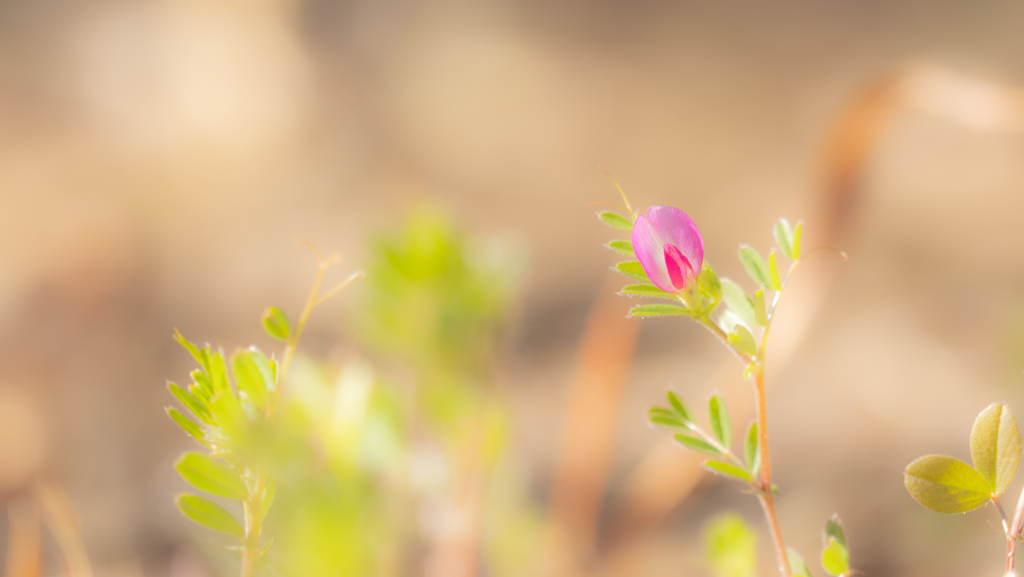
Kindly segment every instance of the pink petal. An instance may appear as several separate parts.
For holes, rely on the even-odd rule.
[[[675,207],[661,206],[650,206],[645,214],[651,222],[657,237],[665,244],[673,244],[686,257],[696,273],[702,269],[704,252],[703,239],[697,227],[687,214]]]
[[[657,287],[668,292],[676,292],[668,272],[664,257],[664,245],[658,237],[650,220],[646,216],[642,215],[635,220],[632,235],[632,242],[635,255],[640,262],[646,274]]]
[[[677,208],[665,206],[650,206],[644,215],[639,216],[634,223],[632,239],[635,254],[648,276],[655,285],[668,292],[677,292],[702,269],[703,261],[703,239],[695,224],[686,214]],[[671,257],[678,272],[684,278],[684,284],[677,287],[666,263],[666,257]],[[682,265],[683,260],[676,261],[668,252],[666,245],[671,245],[685,261],[691,273],[687,276],[686,266]]]
[[[667,244],[663,246],[664,254],[664,258],[669,276],[674,287],[677,291],[682,290],[693,277],[694,273],[693,269],[686,257],[682,255],[678,248],[671,244]]]

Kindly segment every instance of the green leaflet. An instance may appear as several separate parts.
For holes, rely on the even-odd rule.
[[[633,229],[633,222],[630,220],[614,212],[605,211],[597,213],[598,218],[607,225],[613,228],[621,230],[630,231]]]
[[[982,506],[991,498],[991,489],[985,479],[969,465],[952,457],[937,455],[933,455],[920,458],[909,464],[905,472],[905,485],[912,497],[925,507],[937,512],[951,514],[967,512]]]
[[[722,292],[722,297],[727,306],[746,324],[753,326],[757,324],[754,305],[743,289],[733,281],[727,278],[721,278]]]
[[[778,270],[776,254],[773,250],[769,255],[768,264],[770,287],[773,290],[778,291],[782,289],[780,277]]]
[[[767,312],[763,288],[759,288],[756,292],[753,300],[755,321],[756,320],[757,325],[764,326],[768,325]]]
[[[692,422],[692,418],[686,406],[672,390],[667,391],[667,398],[671,406],[684,422]]]
[[[244,538],[244,530],[239,522],[226,510],[212,501],[199,496],[188,494],[181,494],[176,499],[176,505],[183,513],[194,521],[213,530]]]
[[[749,482],[751,478],[748,472],[732,464],[718,461],[707,460],[701,464],[704,468],[713,473]]]
[[[987,482],[992,493],[997,496],[1003,493],[1014,477],[1020,465],[1022,448],[1019,430],[1013,414],[1005,403],[994,403],[979,414],[973,426],[970,438],[971,451],[974,468]]]
[[[291,331],[288,319],[282,310],[277,307],[270,306],[265,309],[261,316],[261,323],[266,333],[273,338],[284,341],[290,337]]]
[[[784,218],[780,218],[773,228],[773,235],[782,253],[792,260],[793,231],[788,220]]]
[[[253,348],[248,350],[236,353],[232,358],[233,373],[239,392],[244,392],[253,403],[255,407],[261,409],[266,406],[269,399],[268,391],[273,390],[273,376],[266,359],[261,352]]]
[[[612,240],[604,246],[618,253],[628,257],[635,257],[635,253],[631,241],[623,240]]]
[[[664,291],[654,285],[644,284],[637,284],[635,285],[627,285],[620,290],[619,294],[626,296],[640,296],[664,298],[668,299],[677,300],[676,295]]]
[[[728,334],[728,341],[741,353],[753,356],[757,354],[757,346],[753,336],[746,327],[741,324],[737,324],[733,332]]]
[[[202,421],[208,424],[216,424],[209,411],[196,399],[189,393],[174,383],[169,383],[168,387],[171,393],[190,411],[198,418]]]
[[[175,467],[183,478],[198,489],[222,497],[238,500],[246,500],[248,493],[245,484],[234,470],[211,457],[200,453],[186,453],[177,463]]]
[[[715,457],[719,457],[723,454],[719,450],[709,443],[701,439],[682,434],[677,434],[673,437],[675,441],[685,447],[700,453]]]
[[[642,317],[680,315],[690,315],[689,311],[683,306],[672,304],[646,304],[632,307],[627,316]]]
[[[835,538],[829,538],[828,544],[822,553],[822,565],[826,572],[834,576],[838,576],[846,574],[849,570],[848,560],[846,558],[845,550],[838,542]]]
[[[801,241],[803,225],[803,222],[798,222],[794,231],[790,254],[792,260],[799,260],[801,256]]]
[[[767,286],[771,286],[768,265],[764,258],[751,246],[745,244],[740,247],[738,254],[738,258],[746,271],[756,284]]]
[[[166,410],[169,416],[186,432],[197,440],[202,442],[205,437],[205,434],[197,424],[172,407],[168,407]]]
[[[760,456],[758,430],[757,423],[753,422],[750,426],[746,435],[744,443],[744,455],[748,470],[752,476],[757,476],[760,468]]]
[[[724,403],[719,396],[715,395],[709,401],[709,418],[712,432],[722,445],[727,448],[731,447],[732,431],[730,418]]]
[[[793,577],[812,577],[809,569],[806,563],[800,554],[794,549],[788,546],[787,551],[787,557],[789,561]]]

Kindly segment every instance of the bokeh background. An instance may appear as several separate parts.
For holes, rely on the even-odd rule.
[[[1003,399],[1024,411],[1024,142],[1022,5],[1015,2],[832,1],[754,2],[194,0],[133,1],[5,0],[0,12],[0,502],[16,511],[41,483],[51,483],[70,498],[95,576],[214,576],[207,535],[176,512],[170,495],[185,488],[171,464],[191,444],[162,412],[170,402],[164,380],[185,378],[193,363],[170,338],[173,326],[199,342],[276,348],[257,323],[268,303],[297,314],[312,278],[314,262],[296,238],[345,255],[344,271],[366,267],[373,234],[396,228],[414,208],[428,205],[470,234],[516,245],[516,285],[495,382],[511,418],[508,451],[544,530],[533,575],[708,575],[700,526],[718,511],[738,511],[760,534],[760,575],[772,575],[773,561],[756,503],[726,482],[694,473],[694,462],[644,423],[646,407],[660,401],[669,382],[696,406],[715,388],[728,397],[738,429],[750,418],[752,401],[732,358],[701,328],[675,320],[630,321],[608,268],[617,258],[600,245],[616,235],[597,221],[589,202],[618,200],[598,164],[617,178],[636,205],[679,205],[702,227],[709,261],[725,276],[743,276],[733,252],[742,241],[767,251],[771,224],[779,215],[807,221],[807,245],[836,244],[851,258],[823,250],[807,260],[780,311],[779,352],[769,353],[770,417],[781,523],[791,543],[815,558],[825,517],[843,515],[855,566],[877,577],[1000,574],[1004,541],[993,509],[948,518],[922,509],[902,489],[902,468],[919,454],[942,453],[967,458],[969,425],[986,404]],[[302,346],[312,358],[353,358],[362,353],[351,331],[358,286],[318,309]],[[45,538],[46,575],[61,574],[59,546]],[[408,574],[430,575],[410,561]]]

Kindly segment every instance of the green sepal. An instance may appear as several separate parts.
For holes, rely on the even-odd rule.
[[[768,264],[770,286],[773,290],[778,291],[782,289],[780,276],[778,271],[776,254],[773,250],[769,255]]]
[[[618,294],[625,296],[639,296],[663,298],[677,300],[677,296],[667,292],[653,285],[645,284],[638,284],[634,285],[627,285],[620,290]]]
[[[621,230],[630,231],[633,229],[633,222],[626,218],[616,213],[608,211],[598,212],[597,215],[600,221],[613,228]]]
[[[787,547],[787,555],[792,573],[793,577],[812,577],[811,573],[806,563],[800,554],[796,550],[791,547]]]
[[[188,392],[175,383],[172,382],[168,384],[169,391],[191,412],[202,421],[208,424],[215,424],[213,417],[206,407],[195,398]]]
[[[972,428],[970,439],[971,452],[974,468],[987,482],[993,495],[997,496],[1003,493],[1014,477],[1020,465],[1022,449],[1020,435],[1016,421],[1007,403],[993,403],[979,414]]]
[[[204,442],[205,434],[200,427],[193,421],[188,418],[173,407],[167,407],[166,410],[169,416],[187,433],[202,443]]]
[[[738,254],[738,258],[746,271],[756,284],[767,286],[771,286],[767,262],[754,248],[745,244],[740,247]]]
[[[933,455],[920,458],[909,464],[905,472],[905,485],[912,497],[925,507],[936,512],[950,514],[963,513],[985,505],[991,497],[991,488],[983,476],[970,466],[955,458],[939,455]]]
[[[671,316],[672,315],[690,315],[690,312],[683,306],[672,304],[662,304],[650,304],[640,305],[630,308],[627,316],[634,317]]]
[[[752,479],[748,472],[732,464],[719,461],[707,460],[702,463],[702,466],[710,472],[724,476],[733,478],[748,482]]]
[[[667,393],[667,398],[670,404],[682,420],[688,423],[693,421],[690,413],[685,405],[673,391],[669,390]]]
[[[757,354],[757,345],[753,336],[747,328],[741,324],[737,324],[733,332],[728,334],[728,340],[740,353],[753,356]]]
[[[763,288],[759,288],[755,293],[753,301],[754,311],[756,323],[760,326],[766,326],[768,322],[766,306]]]
[[[623,240],[612,240],[604,246],[622,255],[629,257],[635,257],[635,253],[631,241]]]
[[[636,280],[647,283],[651,283],[650,279],[646,275],[640,262],[636,261],[625,261],[615,265],[614,270]]]
[[[829,538],[826,546],[822,553],[821,559],[822,565],[826,572],[835,577],[841,576],[849,572],[849,566],[848,561],[845,556],[845,549],[833,538]]]
[[[727,278],[721,278],[722,292],[722,297],[727,306],[746,324],[753,326],[757,324],[754,305],[743,289],[733,281]]]
[[[175,468],[184,479],[200,490],[219,496],[236,500],[244,500],[249,496],[245,484],[234,470],[211,457],[200,453],[187,453],[176,463]]]
[[[720,279],[710,265],[705,262],[698,277],[698,289],[701,295],[709,299],[711,308],[722,300],[722,284]]]
[[[273,338],[283,341],[286,341],[290,337],[291,331],[290,325],[286,315],[280,308],[272,306],[268,306],[261,315],[261,323],[266,333]]]
[[[714,457],[719,457],[723,454],[717,448],[701,439],[682,434],[676,434],[673,439],[681,445],[691,450]]]
[[[709,403],[709,419],[712,432],[722,445],[727,448],[731,447],[732,433],[731,421],[726,406],[719,396],[715,395],[710,398]]]
[[[788,220],[784,218],[780,218],[775,224],[773,228],[773,235],[782,253],[792,260],[793,231]]]
[[[205,498],[189,494],[181,494],[176,497],[175,501],[178,508],[188,517],[194,521],[210,529],[244,538],[244,530],[235,517],[221,506]]]
[[[757,476],[760,468],[760,458],[758,428],[757,423],[753,422],[750,426],[746,435],[744,443],[744,452],[745,462],[749,471],[752,476]]]
[[[793,261],[801,259],[801,242],[803,223],[804,222],[798,221],[794,231],[791,246],[791,251],[790,256]]]

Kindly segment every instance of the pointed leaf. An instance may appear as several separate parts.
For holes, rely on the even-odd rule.
[[[749,482],[751,478],[748,472],[734,465],[718,461],[709,460],[702,463],[703,467],[713,473]]]
[[[952,457],[937,455],[933,455],[920,458],[909,464],[905,472],[905,485],[912,497],[925,507],[937,512],[951,514],[967,512],[982,506],[990,499],[991,489],[983,477],[969,465]]]
[[[829,538],[828,544],[822,553],[822,564],[824,568],[830,575],[837,576],[846,574],[849,570],[848,562],[846,561],[843,549],[834,538]]]
[[[757,354],[757,346],[753,336],[745,326],[738,324],[732,333],[729,333],[728,338],[729,342],[741,353],[753,356]]]
[[[806,563],[800,554],[795,549],[791,548],[787,548],[787,554],[793,577],[812,577],[811,573]]]
[[[645,304],[632,307],[627,316],[642,317],[681,315],[690,315],[689,311],[683,306],[671,304]]]
[[[760,456],[758,430],[757,423],[753,422],[750,426],[746,435],[744,445],[744,455],[748,470],[752,476],[757,476],[760,466]]]
[[[719,457],[723,454],[719,450],[709,443],[701,439],[681,434],[675,434],[674,440],[685,447],[700,453],[716,457]]]
[[[183,429],[190,435],[201,442],[205,439],[205,434],[197,424],[172,407],[168,407],[166,410],[169,416]]]
[[[268,306],[263,312],[261,316],[261,323],[266,333],[273,338],[284,341],[290,337],[291,331],[288,319],[281,309],[273,306]]]
[[[792,259],[792,250],[793,232],[788,220],[784,218],[780,218],[776,223],[773,229],[773,235],[782,253],[787,257]]]
[[[727,449],[731,446],[731,439],[732,431],[730,418],[724,403],[718,395],[710,397],[709,406],[709,416],[711,428],[714,435]]]
[[[642,282],[649,283],[651,282],[644,271],[642,265],[637,261],[625,261],[615,265],[614,270],[629,277]]]
[[[173,338],[192,355],[195,360],[202,366],[204,370],[209,371],[209,353],[208,348],[200,349],[193,343],[189,341],[175,327]]]
[[[631,241],[623,240],[612,240],[604,246],[618,253],[628,257],[635,257],[635,253]]]
[[[622,288],[618,294],[626,296],[640,296],[664,298],[678,300],[676,295],[664,291],[656,286],[647,284],[638,284],[634,285],[628,285]]]
[[[753,300],[755,317],[756,323],[761,326],[766,326],[768,322],[767,317],[767,312],[763,288],[759,288],[756,292]]]
[[[727,306],[744,322],[752,327],[757,324],[754,305],[743,289],[733,281],[727,278],[721,278],[722,290],[722,297]]]
[[[212,396],[215,392],[215,391],[209,378],[202,370],[194,370],[189,374],[192,378],[202,389],[208,397]]]
[[[597,213],[598,218],[607,225],[613,228],[621,230],[630,231],[633,229],[633,225],[632,221],[614,212],[605,211],[603,212]]]
[[[181,458],[175,466],[181,476],[192,485],[199,489],[215,495],[237,500],[246,500],[248,493],[245,484],[234,470],[211,457],[198,453],[188,453]]]
[[[765,286],[771,286],[767,262],[753,247],[744,244],[739,248],[738,256],[741,263],[748,274],[754,281],[757,284]]]
[[[972,458],[975,470],[979,472],[989,485],[991,492],[997,496],[1003,493],[1014,477],[1020,465],[1022,448],[1020,435],[1016,421],[1007,403],[994,403],[979,414],[972,429],[970,441]]]
[[[686,428],[684,424],[676,417],[668,417],[660,415],[649,415],[649,421],[652,425],[678,429],[681,428]]]
[[[234,516],[219,505],[209,500],[199,496],[187,494],[181,494],[176,499],[176,504],[183,513],[194,521],[211,529],[244,538],[244,531],[241,525]]]
[[[216,392],[225,391],[230,391],[230,384],[227,377],[227,368],[222,351],[211,356],[209,374],[212,387]]]
[[[777,265],[776,253],[773,251],[769,254],[768,265],[770,285],[769,285],[772,290],[779,291],[782,287]]]
[[[791,249],[791,256],[792,260],[799,260],[801,256],[801,241],[803,225],[803,222],[798,222],[794,231]]]
[[[213,418],[209,411],[197,400],[188,392],[183,389],[175,383],[169,383],[168,387],[171,393],[190,411],[199,419],[208,424],[214,424]]]
[[[692,422],[693,420],[688,410],[684,404],[675,393],[674,391],[670,390],[667,393],[667,398],[670,404],[675,411],[684,422]]]

